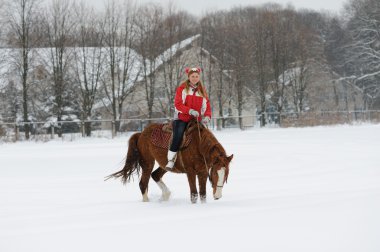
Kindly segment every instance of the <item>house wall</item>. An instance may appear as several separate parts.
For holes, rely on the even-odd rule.
[[[218,93],[219,87],[220,71],[220,67],[216,59],[212,57],[198,45],[199,41],[195,41],[175,56],[180,58],[175,59],[179,62],[181,75],[176,85],[177,86],[188,78],[184,71],[185,67],[200,66],[203,70],[201,75],[201,79],[209,95],[211,104],[213,117],[219,117]],[[156,79],[155,98],[153,112],[154,110],[154,117],[164,117],[173,118],[173,112],[168,112],[174,110],[174,101],[169,99],[165,91],[165,73],[164,66],[160,66],[155,73]],[[137,85],[132,97],[126,100],[124,107],[124,112],[123,117],[128,118],[133,115],[137,117],[146,118],[148,110],[144,83],[140,81]],[[223,116],[237,116],[237,103],[234,98],[235,94],[233,84],[227,74],[222,76],[224,85],[221,98],[222,102]],[[247,99],[244,107],[243,116],[251,116],[243,119],[243,124],[247,126],[251,126],[255,124],[255,117],[251,117],[255,114],[256,107],[254,97],[252,96]],[[229,124],[238,124],[238,119],[229,120]],[[216,126],[216,119],[214,123]]]
[[[363,109],[363,103],[362,94],[359,90],[349,83],[344,81],[335,81],[335,77],[330,73],[325,71],[316,65],[312,65],[313,73],[311,73],[310,82],[308,89],[308,97],[310,109],[314,111],[354,111]]]

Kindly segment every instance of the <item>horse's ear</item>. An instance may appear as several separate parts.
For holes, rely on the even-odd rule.
[[[227,157],[227,158],[230,163],[233,158],[233,153],[231,156]]]

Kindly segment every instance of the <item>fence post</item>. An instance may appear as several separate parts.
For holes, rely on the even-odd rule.
[[[222,127],[222,121],[223,119],[222,118],[218,118],[217,121],[217,130],[220,131],[221,131]]]
[[[112,124],[111,129],[112,127],[112,138],[114,138],[116,134],[115,129],[116,131],[115,126],[115,121],[112,121],[111,124]]]
[[[370,112],[369,110],[369,122],[372,122],[371,110]]]
[[[54,133],[55,135],[54,130],[54,126],[55,125],[51,124],[51,139],[54,139]]]
[[[81,129],[82,137],[85,137],[85,125],[84,127],[85,123],[84,121],[81,121]]]
[[[19,128],[16,122],[15,125],[15,141],[18,141],[19,139]]]

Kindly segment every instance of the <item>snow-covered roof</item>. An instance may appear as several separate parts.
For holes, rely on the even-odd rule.
[[[185,48],[192,43],[198,38],[200,37],[200,34],[198,34],[191,37],[181,41],[173,45],[168,49],[165,51],[160,55],[157,58],[156,66],[158,66],[171,59],[178,51],[183,49],[184,48]]]
[[[76,58],[78,72],[82,72],[84,65],[85,57],[86,56],[87,69],[87,79],[95,78],[97,72],[97,68],[100,62],[101,67],[107,66],[110,60],[109,48],[99,48],[89,47],[85,49],[87,51],[85,56],[82,49],[82,48],[75,50],[72,57]],[[113,49],[116,54],[115,58],[120,69],[125,69],[128,74],[127,79],[127,89],[135,84],[136,80],[138,81],[141,79],[140,74],[142,66],[142,62],[141,57],[136,51],[130,48],[118,47]],[[123,61],[126,54],[128,54],[129,60],[128,62]],[[83,82],[84,74],[78,76],[80,81]]]
[[[291,68],[286,70],[284,73],[279,76],[279,82],[284,84],[286,86],[288,85],[293,81],[299,76],[300,76],[301,72],[301,68],[299,67],[294,67],[296,68]]]
[[[128,74],[129,72],[128,81],[132,84],[137,77],[142,66],[141,61],[141,57],[137,52],[129,48],[119,47],[115,48],[116,56],[120,69],[124,69],[125,62],[122,60],[125,53],[129,53],[131,60],[128,65]],[[16,68],[14,63],[21,57],[16,54],[21,53],[21,49],[16,49],[0,49],[0,88],[8,83],[7,79],[9,74]],[[44,66],[45,70],[48,72],[53,72],[52,56],[54,48],[32,48],[30,52],[30,58],[34,60],[30,60],[30,70],[40,65]],[[105,63],[110,60],[109,48],[99,48],[89,47],[86,48],[87,74],[87,78],[94,76],[98,65],[93,63],[97,61],[97,57],[101,57],[101,62]],[[64,63],[70,61],[69,67],[77,66],[80,72],[83,68],[84,54],[82,48],[69,47],[65,49],[67,51],[64,58],[63,57]],[[106,66],[108,64],[102,64],[102,67]],[[79,76],[83,81],[83,75]],[[75,65],[75,59],[77,60]]]
[[[101,63],[100,65],[104,70],[100,73],[109,72],[104,69],[106,69],[110,60],[110,49],[106,47],[101,48],[95,47],[88,47],[84,49],[79,47],[67,47],[65,53],[64,62],[71,63],[67,65],[69,71],[74,71],[75,77],[79,82],[84,83],[83,67],[85,59],[87,64],[86,69],[86,79],[93,83],[98,71],[99,59]],[[113,48],[116,55],[115,57],[120,70],[127,68],[128,73],[127,80],[127,88],[131,87],[136,83],[143,80],[144,77],[141,72],[143,66],[142,56],[131,48],[117,47]],[[16,69],[12,62],[16,62],[20,57],[21,49],[10,48],[12,49],[0,49],[0,54],[1,58],[0,65],[0,89],[9,83],[9,75]],[[197,34],[179,42],[173,45],[162,53],[153,61],[147,61],[148,71],[148,75],[153,72],[157,71],[160,66],[169,60],[180,51],[188,46],[201,36]],[[52,57],[55,49],[47,47],[48,48],[31,48],[30,55],[31,60],[30,65],[31,70],[42,65],[47,72],[52,73],[53,69]],[[109,105],[107,98],[93,105],[95,109]],[[130,58],[130,62],[123,62],[124,54],[129,54]],[[151,68],[149,64],[154,64]],[[108,78],[103,75],[102,78]]]
[[[131,82],[136,80],[141,80],[143,77],[137,78],[142,66],[142,56],[132,49],[131,48],[117,47],[115,48],[116,58],[119,63],[119,68],[124,69],[123,55],[129,52],[131,60],[128,65],[129,78]],[[148,67],[151,63],[155,64],[153,68],[147,67],[154,72],[164,63],[169,60],[179,51],[191,44],[191,43],[201,36],[197,34],[173,45],[161,54],[152,62],[147,62]],[[30,58],[35,59],[30,62],[31,66],[31,69],[39,65],[43,65],[47,72],[53,72],[52,56],[54,48],[45,47],[47,48],[32,48],[30,52]],[[11,62],[20,57],[17,54],[21,53],[21,49],[9,48],[0,49],[0,78],[4,80],[4,76],[12,71],[16,67]],[[86,59],[88,64],[87,67],[92,66],[99,56],[102,57],[101,61],[105,63],[110,60],[109,48],[103,48],[89,47],[85,49],[86,51]],[[77,63],[78,71],[83,66],[84,56],[82,48],[67,47],[64,61],[77,59]],[[87,68],[89,77],[93,76],[96,68],[88,69]],[[0,81],[0,88],[3,83]]]
[[[166,50],[155,59],[154,61],[146,60],[146,66],[147,64],[149,70],[153,70],[150,72],[148,72],[148,75],[153,72],[157,70],[161,65],[168,61],[181,50],[185,48],[191,44],[198,38],[202,35],[198,34],[181,41],[180,41],[172,46]],[[154,64],[152,68],[153,69],[151,69],[150,64]]]

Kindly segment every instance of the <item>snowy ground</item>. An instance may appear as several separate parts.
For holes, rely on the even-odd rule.
[[[70,251],[218,251],[271,251],[360,252],[380,252],[380,125],[322,127],[298,129],[255,129],[242,132],[236,130],[215,132],[229,154],[234,153],[228,184],[224,188],[222,200],[214,201],[208,183],[208,204],[191,204],[186,175],[167,174],[164,179],[173,194],[170,202],[160,202],[160,189],[151,179],[149,195],[152,202],[142,203],[137,179],[125,187],[118,181],[103,181],[103,177],[119,169],[127,150],[127,137],[112,140],[104,139],[89,139],[72,142],[22,143],[0,145],[0,252],[23,251],[33,252]]]

